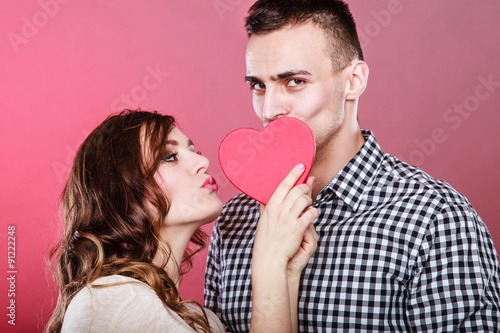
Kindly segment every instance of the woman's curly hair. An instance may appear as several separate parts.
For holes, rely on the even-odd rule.
[[[175,282],[170,278],[164,269],[169,260],[174,260],[169,248],[160,247],[159,231],[169,211],[169,200],[155,182],[154,175],[165,153],[169,133],[176,124],[173,117],[153,112],[125,110],[119,114],[108,117],[87,137],[78,150],[66,185],[62,194],[61,205],[64,222],[64,234],[49,256],[59,291],[57,304],[46,328],[46,332],[60,332],[68,304],[80,290],[100,277],[117,274],[137,279],[150,286],[166,306],[186,321],[193,329],[203,332],[210,332],[208,320],[204,310],[197,302],[188,301],[200,306],[200,312],[190,310],[180,298]],[[183,275],[192,267],[191,257],[205,246],[206,234],[199,229],[190,240],[195,246],[193,250],[186,252],[179,269]],[[153,259],[159,250],[165,259],[161,266],[153,265]]]

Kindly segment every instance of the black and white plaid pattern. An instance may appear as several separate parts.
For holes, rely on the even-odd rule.
[[[320,237],[317,249],[303,273],[299,296],[299,331],[304,332],[443,332],[500,332],[500,294],[499,263],[495,248],[486,226],[467,200],[446,183],[432,178],[424,172],[382,152],[373,135],[367,131],[363,131],[366,142],[358,153],[319,194],[315,205],[321,213],[314,223]],[[227,203],[221,216],[214,227],[209,250],[205,281],[205,305],[216,313],[232,332],[249,331],[251,315],[251,280],[250,273],[254,232],[259,216],[259,204],[245,195],[240,194]]]

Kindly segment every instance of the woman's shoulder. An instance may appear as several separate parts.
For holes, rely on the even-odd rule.
[[[226,332],[225,326],[224,325],[217,316],[216,314],[209,309],[208,308],[204,308],[206,314],[210,324],[211,328],[213,332]]]
[[[133,278],[120,275],[111,275],[109,276],[101,277],[95,280],[91,285],[86,287],[86,288],[91,290],[93,293],[112,294],[117,294],[122,291],[127,291],[132,292],[131,295],[135,295],[136,293],[145,294],[156,295],[152,288],[146,284],[138,280]],[[121,295],[115,295],[119,297]]]
[[[79,291],[72,300],[68,308],[67,312],[74,309],[75,310],[87,312],[91,311],[95,311],[103,309],[110,312],[117,312],[120,308],[119,304],[126,305],[132,300],[139,297],[142,300],[156,297],[155,293],[149,286],[138,280],[132,278],[119,275],[112,275],[99,278]]]
[[[125,320],[140,321],[141,312],[152,311],[165,311],[160,299],[156,295],[154,291],[147,285],[135,279],[118,275],[114,275],[99,278],[79,291],[71,301],[66,311],[63,323],[62,332],[88,332],[109,331],[120,325]]]
[[[136,279],[118,275],[97,278],[93,283],[79,291],[75,296],[68,307],[64,319],[62,332],[106,332],[110,331],[143,332],[163,332],[167,330],[171,332],[193,332],[182,318],[163,304],[152,288]],[[217,330],[222,325],[214,313],[206,313],[211,323]]]

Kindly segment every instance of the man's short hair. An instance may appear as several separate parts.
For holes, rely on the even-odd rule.
[[[333,67],[336,72],[342,70],[354,60],[363,60],[363,55],[358,37],[354,20],[347,4],[340,0],[257,0],[249,10],[249,14],[245,21],[248,36],[263,34],[279,30],[288,26],[295,26],[309,22],[313,22],[323,29],[330,42],[329,54],[333,62]]]

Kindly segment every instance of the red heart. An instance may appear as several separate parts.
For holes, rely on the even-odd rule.
[[[241,191],[261,203],[266,204],[277,187],[294,166],[300,163],[304,164],[305,170],[296,184],[304,183],[311,169],[314,159],[316,150],[314,137],[310,129],[301,121],[295,118],[283,117],[269,123],[262,131],[249,128],[242,128],[231,132],[223,140],[219,148],[219,161],[223,171],[230,182]]]

